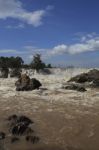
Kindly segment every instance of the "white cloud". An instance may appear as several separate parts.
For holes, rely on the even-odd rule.
[[[67,52],[67,45],[62,44],[62,45],[55,46],[50,52],[51,56],[52,55],[62,54]]]
[[[96,38],[88,39],[85,38],[83,42],[81,42],[69,45],[63,44],[56,46],[53,48],[49,50],[48,50],[47,54],[52,56],[57,55],[66,54],[67,53],[71,54],[75,54],[87,52],[90,51],[88,52],[95,51],[99,51],[99,37],[94,37]]]
[[[38,10],[31,12],[28,11],[22,7],[22,3],[18,0],[0,0],[0,19],[4,19],[11,18],[20,20],[26,23],[35,26],[33,27],[37,27],[39,26],[43,23],[42,20],[45,15],[46,17],[47,9],[48,11],[47,7],[45,10]],[[51,9],[51,6],[50,7]]]
[[[99,51],[99,37],[97,37],[99,36],[88,39],[86,38],[83,42],[79,42],[72,44],[69,45],[65,44],[61,44],[54,47],[50,49],[49,48],[45,49],[47,48],[40,48],[30,45],[25,46],[22,48],[22,52],[21,50],[5,49],[1,49],[0,52],[0,53],[4,54],[2,53],[7,53],[7,54],[9,53],[18,55],[22,55],[22,56],[24,55],[31,59],[33,55],[34,54],[39,53],[41,54],[43,59],[47,59],[49,57],[60,55],[70,54],[72,55],[86,52]]]

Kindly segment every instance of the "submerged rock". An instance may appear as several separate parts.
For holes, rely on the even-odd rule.
[[[5,133],[4,132],[0,132],[0,140],[5,139]]]
[[[40,85],[41,87],[42,85],[38,80],[34,78],[30,79],[29,76],[28,76],[25,74],[21,75],[21,76],[18,80],[18,82],[17,80],[15,84],[16,88],[16,91],[27,91],[37,89],[39,89]]]
[[[38,136],[26,136],[26,141],[30,142],[34,144],[39,142],[39,140],[40,140]]]
[[[84,89],[86,88],[82,86],[77,84],[70,84],[66,85],[62,88],[69,90],[75,90],[80,92],[84,92],[88,90]]]
[[[11,139],[11,143],[14,143],[20,140],[18,137],[12,137]]]

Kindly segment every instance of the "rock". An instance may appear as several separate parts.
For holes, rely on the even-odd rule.
[[[62,88],[70,90],[75,90],[80,92],[84,92],[87,91],[83,86],[76,84],[70,84],[66,85]]]
[[[32,134],[33,130],[27,126],[29,126],[29,125],[33,123],[33,121],[31,121],[28,117],[24,116],[21,116],[13,115],[8,118],[9,124],[9,128],[10,132],[14,135],[20,135],[27,134],[31,132]]]
[[[20,139],[16,137],[12,137],[11,142],[12,143],[14,143],[20,140]]]
[[[0,132],[0,140],[5,139],[5,133],[4,132]]]
[[[9,122],[10,121],[15,120],[17,120],[18,116],[15,114],[8,117]]]
[[[14,114],[15,115],[10,115],[12,116],[8,117],[8,122],[9,120],[11,124],[13,121],[14,124],[21,123],[22,123],[28,126],[29,125],[33,123],[34,122],[27,117],[25,116],[18,116]]]
[[[96,79],[96,81],[95,79],[91,85],[91,87],[95,87],[95,88],[99,87],[99,79]]]
[[[83,83],[88,81],[88,75],[86,73],[82,73],[84,74],[78,75],[76,76],[71,78],[68,82],[72,82]]]
[[[16,136],[21,135],[19,136],[24,135],[28,135],[33,133],[34,131],[29,127],[25,124],[21,123],[19,123],[17,124],[11,128],[11,133],[14,135],[18,135]]]
[[[30,142],[34,144],[39,142],[39,140],[40,140],[38,136],[26,136],[26,141]]]
[[[9,116],[7,120],[9,121],[8,124],[9,128],[10,126],[9,130],[11,130],[13,126],[15,126],[17,123],[17,119],[18,119],[17,115],[11,115],[10,118]]]
[[[20,77],[21,76],[21,72],[23,72],[19,69],[15,68],[11,70],[10,73],[10,77]]]
[[[8,78],[9,69],[7,68],[1,68],[0,71],[1,71],[0,76],[0,78]]]
[[[11,128],[11,133],[14,135],[23,135],[27,128],[27,124],[26,126],[24,123],[19,123],[17,124]]]
[[[92,70],[91,70],[87,73],[83,73],[72,78],[67,82],[74,82],[83,84],[84,83],[91,83],[92,82],[93,83],[93,86],[99,86],[99,70],[94,69]],[[91,85],[92,85],[92,84],[91,84]]]
[[[37,89],[39,89],[40,85],[41,87],[42,85],[37,79],[33,78],[30,80],[29,88],[32,90]]]
[[[41,84],[38,80],[34,78],[30,79],[29,76],[28,76],[25,74],[21,75],[21,78],[18,79],[18,82],[17,80],[15,84],[16,88],[16,91],[27,91],[36,89],[40,89],[38,88],[42,85]]]
[[[33,121],[31,121],[28,117],[24,116],[19,116],[17,120],[18,123],[23,123],[28,126],[29,125],[33,123]]]
[[[28,86],[30,82],[30,80],[29,76],[25,75],[27,74],[22,74],[20,78],[19,77],[18,82],[17,80],[15,84],[16,88],[16,91],[23,91],[28,90]]]
[[[33,133],[34,131],[29,127],[28,127],[25,132],[25,134],[28,134],[26,135]]]

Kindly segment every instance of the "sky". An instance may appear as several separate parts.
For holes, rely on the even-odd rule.
[[[99,0],[0,0],[0,56],[19,56],[23,58],[26,63],[30,63],[33,57],[36,53],[40,53],[44,62],[59,66],[69,66],[74,65],[72,66],[91,67],[99,67]]]

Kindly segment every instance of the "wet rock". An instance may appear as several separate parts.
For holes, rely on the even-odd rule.
[[[12,115],[8,117],[8,122],[9,120],[11,124],[13,121],[14,124],[21,123],[22,123],[28,126],[28,125],[33,123],[33,121],[27,117],[25,116],[18,116],[14,114],[15,115]]]
[[[17,80],[15,84],[16,88],[16,91],[27,91],[36,89],[40,89],[38,88],[42,85],[41,84],[38,80],[34,78],[30,79],[29,76],[28,76],[25,74],[21,75],[21,78],[18,79],[18,82]]]
[[[15,68],[11,70],[10,73],[10,77],[20,77],[21,76],[21,72],[23,72],[19,69]]]
[[[0,132],[0,140],[5,139],[5,133],[4,132]]]
[[[31,90],[38,89],[39,89],[40,85],[41,87],[42,85],[37,79],[33,78],[30,80],[30,84],[29,87]]]
[[[17,119],[18,119],[17,115],[11,115],[10,118],[9,116],[7,120],[9,121],[8,124],[9,128],[10,126],[9,131],[10,131],[12,127],[16,125],[17,123]]]
[[[26,136],[26,141],[30,142],[34,144],[39,142],[39,140],[40,140],[38,136]]]
[[[12,134],[15,135],[19,135],[28,134],[26,133],[31,132],[32,133],[33,132],[31,128],[31,131],[30,128],[28,126],[34,122],[27,117],[25,116],[21,116],[13,115],[8,118],[9,124],[10,129],[9,129]]]
[[[90,86],[93,87],[99,87],[99,70],[98,70],[95,69],[91,70],[87,73],[83,73],[72,78],[67,82],[74,82],[84,84],[88,86],[88,82],[89,84],[89,88]]]
[[[69,90],[75,90],[80,92],[84,92],[88,90],[84,89],[86,88],[82,86],[77,84],[70,84],[66,85],[62,88]]]
[[[75,82],[80,83],[91,82],[96,80],[99,79],[99,70],[94,69],[92,70],[91,70],[87,73],[83,73],[72,78],[67,82]]]
[[[94,80],[92,86],[95,87],[99,87],[99,79],[95,79],[97,80]]]
[[[17,120],[18,123],[23,123],[28,126],[28,125],[33,123],[33,121],[27,117],[25,116],[19,116]]]
[[[16,137],[12,137],[11,142],[12,143],[14,143],[20,140],[20,139]]]
[[[10,121],[15,120],[17,120],[18,116],[15,114],[8,117],[9,122]]]
[[[27,134],[28,135],[33,133],[35,131],[33,130],[29,127],[28,127],[25,132],[25,134]]]
[[[6,68],[1,68],[0,71],[0,78],[8,78],[9,69],[5,67]]]
[[[11,133],[14,135],[23,135],[27,128],[27,126],[26,125],[22,123],[19,123],[17,124],[11,128]]]

